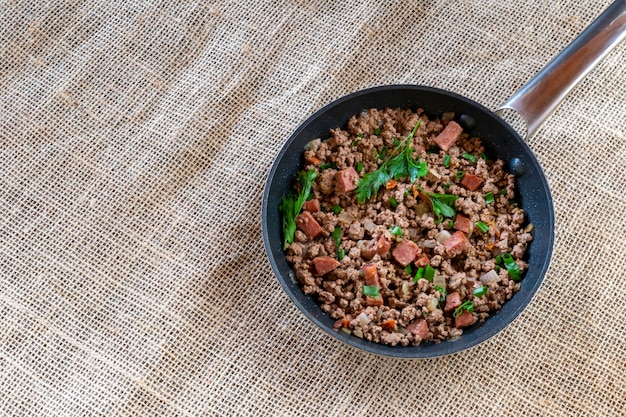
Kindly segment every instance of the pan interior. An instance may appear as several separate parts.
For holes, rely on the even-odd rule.
[[[262,226],[264,242],[270,262],[283,288],[294,303],[308,318],[331,335],[354,347],[373,353],[392,357],[413,358],[426,358],[446,355],[461,351],[483,342],[502,330],[516,318],[532,299],[542,282],[551,258],[554,238],[554,210],[548,183],[536,157],[514,129],[487,108],[459,95],[435,88],[411,85],[393,85],[373,88],[357,92],[334,101],[311,116],[295,131],[282,148],[270,171],[264,192],[262,206]],[[293,277],[293,271],[287,262],[282,247],[282,226],[278,208],[283,196],[289,192],[303,164],[303,152],[305,144],[316,138],[327,139],[330,128],[347,127],[348,119],[365,109],[374,108],[423,108],[430,118],[440,116],[445,112],[455,112],[455,117],[471,135],[480,137],[489,157],[502,159],[517,173],[516,184],[519,205],[525,210],[528,221],[534,225],[534,240],[529,246],[526,256],[529,267],[522,281],[521,290],[498,312],[481,324],[466,329],[459,339],[436,344],[424,343],[416,347],[392,347],[374,343],[332,330],[334,320],[321,311],[316,301],[303,293]]]

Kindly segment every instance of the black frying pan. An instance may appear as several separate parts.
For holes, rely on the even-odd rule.
[[[553,250],[555,226],[555,214],[549,186],[544,173],[535,156],[522,137],[499,116],[480,104],[454,93],[430,87],[410,85],[390,85],[363,90],[343,97],[327,105],[308,118],[291,136],[282,148],[270,170],[263,196],[262,211],[262,231],[268,258],[284,290],[300,310],[315,324],[334,337],[358,349],[391,357],[408,358],[424,358],[448,355],[474,346],[497,334],[513,321],[531,301],[540,287],[549,266]],[[304,294],[295,280],[282,248],[282,226],[279,210],[280,201],[292,188],[303,163],[304,145],[316,138],[326,139],[331,128],[345,128],[350,117],[372,107],[377,108],[423,108],[430,117],[441,117],[444,112],[455,112],[455,118],[469,134],[481,138],[488,155],[502,159],[508,163],[509,171],[515,175],[518,202],[525,211],[528,221],[534,225],[534,239],[527,252],[528,269],[521,283],[521,290],[496,314],[484,321],[466,329],[459,339],[435,344],[423,343],[416,347],[394,347],[373,343],[333,329],[334,320],[324,313],[314,299]],[[615,2],[565,50],[502,107],[516,110],[526,121],[529,133],[533,133],[564,96],[626,33],[626,0]],[[548,99],[539,93],[552,90]]]

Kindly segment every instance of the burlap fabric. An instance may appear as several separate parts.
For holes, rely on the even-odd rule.
[[[545,283],[529,308],[507,330],[480,346],[450,357],[422,361],[396,360],[363,353],[334,340],[311,324],[284,295],[264,253],[260,224],[261,197],[271,162],[291,132],[317,108],[351,91],[381,84],[414,83],[445,88],[496,108],[598,15],[610,1],[580,0],[510,2],[504,1],[276,1],[156,2],[2,2],[0,16],[0,414],[27,416],[266,416],[616,416],[626,414],[626,169],[626,47],[621,44],[567,99],[530,142],[552,185],[558,221],[555,255]]]

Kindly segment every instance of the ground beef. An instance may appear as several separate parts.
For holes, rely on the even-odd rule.
[[[376,343],[402,346],[435,343],[460,336],[464,328],[481,322],[496,312],[519,290],[521,276],[528,266],[523,258],[532,239],[532,225],[526,224],[524,212],[515,202],[515,179],[504,170],[504,161],[489,159],[479,138],[468,136],[454,120],[454,115],[431,119],[420,109],[369,109],[351,118],[346,129],[332,129],[328,140],[315,139],[304,152],[305,170],[314,170],[317,174],[309,197],[314,201],[307,222],[318,222],[322,229],[311,236],[310,228],[298,227],[293,244],[287,245],[286,255],[304,292],[315,297],[323,311],[336,320],[335,328]],[[391,177],[376,188],[374,195],[359,202],[359,193],[366,181],[365,176],[387,171]],[[427,171],[410,178],[410,171],[396,175],[390,170],[391,161],[402,157],[412,164],[426,163]],[[442,202],[448,207],[441,211]],[[419,124],[412,137],[411,132]]]

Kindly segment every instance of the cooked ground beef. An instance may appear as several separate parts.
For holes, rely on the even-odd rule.
[[[520,288],[520,275],[528,268],[523,256],[532,237],[532,225],[525,226],[524,211],[515,204],[514,177],[504,171],[504,161],[487,159],[480,139],[464,133],[451,114],[432,120],[419,108],[416,112],[406,109],[370,109],[351,118],[346,130],[332,129],[328,140],[313,140],[304,152],[305,170],[316,170],[317,176],[312,186],[311,200],[305,203],[298,219],[294,242],[286,248],[287,257],[304,292],[317,298],[322,310],[337,320],[335,328],[374,342],[392,345],[417,345],[422,342],[434,343],[460,336],[464,328],[483,321],[503,306]],[[426,162],[427,173],[412,180],[408,176],[390,179],[380,186],[375,195],[360,204],[356,195],[365,175],[388,166],[384,163],[399,154],[405,139],[410,140],[409,156],[414,163]],[[440,201],[447,202],[452,212],[436,210]],[[438,200],[437,195],[457,196],[451,198]],[[419,121],[419,126],[411,138],[411,133]]]

